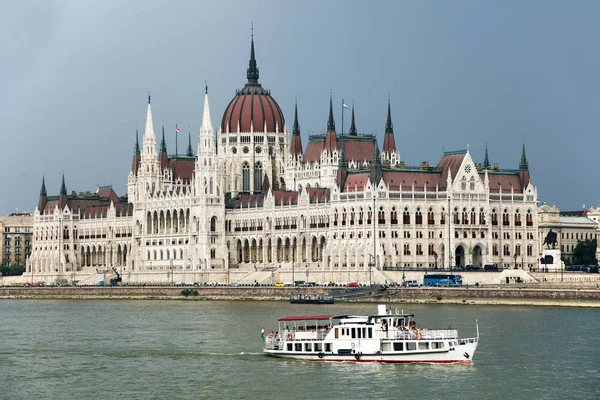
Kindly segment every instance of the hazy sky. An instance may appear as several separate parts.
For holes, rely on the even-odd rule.
[[[119,195],[126,194],[127,175],[130,170],[136,129],[143,135],[148,90],[151,94],[157,137],[164,122],[169,153],[175,150],[174,124],[180,125],[179,150],[185,149],[190,130],[195,150],[202,116],[204,81],[208,80],[213,126],[218,126],[227,103],[245,83],[250,46],[250,27],[253,20],[260,81],[280,104],[289,125],[293,122],[294,97],[298,98],[299,115],[304,147],[309,135],[326,129],[330,89],[334,98],[336,126],[341,129],[341,99],[355,103],[358,132],[376,133],[382,143],[389,93],[397,147],[408,165],[417,165],[424,160],[436,165],[445,150],[465,149],[468,143],[475,162],[482,162],[486,142],[491,162],[506,168],[517,169],[524,140],[532,178],[541,200],[565,210],[600,204],[596,154],[600,144],[600,48],[600,2],[594,1],[252,1],[85,1],[1,1],[0,5],[0,121],[2,125],[0,214],[35,209],[43,174],[49,195],[58,195],[63,170],[68,191],[95,191],[98,185],[112,184]]]

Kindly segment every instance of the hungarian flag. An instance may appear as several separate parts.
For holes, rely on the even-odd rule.
[[[265,331],[264,326],[262,326],[261,331],[261,337],[263,341],[265,336]]]
[[[350,109],[344,101],[342,101],[342,106],[343,108],[348,110]]]
[[[176,129],[175,129],[177,133],[180,132],[180,128],[177,127],[177,125],[176,125]]]

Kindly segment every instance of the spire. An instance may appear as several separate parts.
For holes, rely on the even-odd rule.
[[[393,126],[391,116],[391,110],[390,101],[388,98],[388,104],[387,119],[385,129],[385,133],[393,133]]]
[[[136,140],[134,148],[134,156],[140,156],[139,136],[137,128],[136,130]]]
[[[294,122],[292,132],[292,136],[290,150],[290,154],[297,157],[302,154],[302,143],[300,133],[300,129],[299,125],[298,120],[297,99],[296,101],[295,106],[295,111]]]
[[[253,86],[257,86],[259,85],[258,81],[259,77],[259,70],[256,63],[254,46],[253,35],[253,26],[252,28],[251,49],[251,53],[249,62],[249,66],[247,70],[247,77],[248,81],[246,85]]]
[[[62,181],[60,191],[60,195],[67,195],[67,191],[65,183],[64,174],[64,172],[62,176]]]
[[[351,128],[350,126],[349,135],[352,136],[357,136],[357,132],[355,124],[355,118],[354,107],[354,103],[352,106],[352,107]]]
[[[262,191],[266,193],[267,192],[269,191],[270,187],[269,179],[268,178],[268,174],[265,174],[263,179],[262,186]]]
[[[45,177],[43,176],[41,189],[40,192],[40,197],[47,197],[47,193],[45,185]]]
[[[165,137],[164,130],[164,124],[162,127],[162,135],[160,151],[162,154],[162,152],[166,153],[167,152],[166,147]]]
[[[486,142],[485,151],[485,156],[483,164],[483,168],[486,169],[487,169],[491,166],[490,165],[488,154],[488,151],[487,144]]]
[[[526,157],[525,146],[523,142],[522,148],[521,161],[520,159],[519,169],[522,170],[528,170],[528,162]]]
[[[298,114],[297,105],[297,101],[296,99],[295,106],[295,111],[293,128],[292,133],[294,135],[300,135],[300,129],[298,121]]]
[[[384,153],[389,156],[392,153],[396,153],[395,139],[393,130],[393,126],[391,116],[391,108],[390,101],[388,98],[387,122],[386,120],[385,131],[383,149]]]
[[[330,106],[328,123],[327,127],[327,131],[335,131],[335,123],[333,117],[332,97],[330,94]]]
[[[188,146],[186,156],[191,157],[193,157],[193,152],[191,144],[191,134],[189,131],[188,136]]]
[[[370,179],[373,184],[376,185],[379,183],[383,175],[380,152],[378,146],[377,140],[375,140],[374,153],[371,168]]]
[[[341,148],[340,151],[339,164],[338,164],[340,169],[347,169],[347,163],[345,155],[345,146],[346,142],[342,142]]]
[[[145,133],[144,137],[151,136],[155,136],[154,130],[153,128],[152,113],[150,99],[150,95],[148,95],[147,117],[146,122]]]
[[[203,112],[203,116],[201,128],[201,135],[206,134],[212,137],[213,129],[211,121],[210,109],[208,97],[208,90],[206,85],[205,90],[204,107]]]

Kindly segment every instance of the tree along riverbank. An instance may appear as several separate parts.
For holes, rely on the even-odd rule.
[[[304,287],[239,287],[217,286],[184,287],[172,286],[147,286],[141,287],[116,286],[112,287],[0,287],[0,299],[154,299],[177,300],[190,299],[205,300],[279,300],[288,301],[291,295],[330,292],[336,297],[336,301],[375,302],[440,303],[557,306],[582,307],[600,307],[600,290],[595,288],[568,288],[554,289],[505,286],[478,288],[431,288],[427,287],[407,288],[389,288],[385,290],[374,290],[370,292],[363,287],[354,291],[344,288]],[[187,296],[181,293],[185,289]]]

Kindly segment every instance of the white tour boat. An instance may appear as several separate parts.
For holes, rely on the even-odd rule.
[[[459,337],[457,329],[430,329],[418,327],[415,322],[414,315],[388,311],[385,305],[378,305],[378,314],[366,316],[338,315],[304,316],[289,316],[280,318],[278,331],[269,333],[265,338],[264,353],[271,356],[319,361],[352,362],[426,363],[456,363],[471,364],[480,336],[477,322],[476,325],[477,337],[467,338]]]

